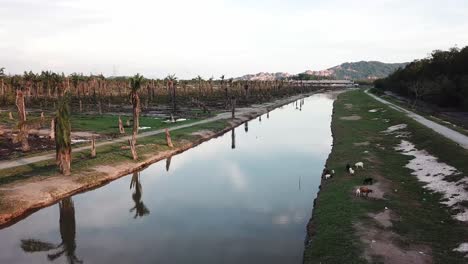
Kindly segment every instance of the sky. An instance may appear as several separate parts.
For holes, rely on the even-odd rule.
[[[366,60],[377,60],[385,62],[405,62],[426,57],[432,50],[468,46],[468,0],[287,0],[131,0],[0,0],[0,67],[6,67],[6,73],[20,73],[27,71],[51,70],[68,74],[74,72],[85,73],[101,73],[106,76],[142,74],[147,77],[162,78],[172,73],[181,78],[193,78],[197,76],[218,78],[222,75],[233,77],[260,72],[281,72],[298,73],[307,70],[322,70],[347,62]]]

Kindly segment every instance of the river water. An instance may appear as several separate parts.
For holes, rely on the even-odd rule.
[[[306,226],[312,212],[313,200],[317,194],[322,168],[331,149],[332,140],[330,128],[333,99],[329,94],[317,94],[305,99],[302,106],[300,101],[282,107],[240,126],[218,138],[206,142],[195,148],[153,165],[138,173],[121,178],[100,188],[65,199],[56,204],[38,211],[17,223],[0,231],[0,263],[219,263],[302,263]]]

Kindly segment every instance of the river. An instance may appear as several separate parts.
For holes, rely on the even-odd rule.
[[[41,209],[15,224],[0,230],[0,263],[129,263],[302,263],[306,226],[312,212],[313,202],[319,188],[321,171],[331,149],[332,139],[330,128],[333,99],[330,94],[317,94],[296,103],[286,105],[238,127],[234,130],[169,159],[154,164],[139,173],[123,177],[100,188],[67,198],[54,205]]]

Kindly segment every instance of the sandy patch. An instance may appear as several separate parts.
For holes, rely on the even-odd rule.
[[[349,104],[348,102],[348,104],[344,104],[346,110],[347,108],[348,110],[353,108],[353,104]]]
[[[366,146],[370,145],[370,142],[366,142],[368,141],[364,142],[353,143],[354,146]]]
[[[407,124],[398,124],[400,125],[396,125],[388,127],[387,130],[383,131],[383,133],[392,133],[399,130],[405,129],[407,126]]]
[[[374,113],[375,113],[379,111],[379,109],[372,109],[367,112]]]
[[[340,117],[341,120],[354,121],[362,119],[361,116],[355,115],[350,116]]]
[[[465,177],[457,181],[445,181],[451,176],[460,175],[460,172],[455,168],[445,163],[437,161],[437,158],[431,155],[425,150],[419,150],[415,148],[414,144],[403,139],[400,144],[395,149],[402,152],[405,155],[415,157],[405,166],[413,171],[411,174],[416,176],[420,181],[426,183],[425,188],[435,192],[441,193],[443,196],[441,203],[461,211],[453,217],[461,221],[468,221],[468,209],[459,203],[468,201],[468,191],[465,189],[468,185],[468,179]]]
[[[371,263],[406,264],[428,264],[433,263],[430,254],[431,251],[429,247],[421,245],[411,245],[409,249],[404,249],[398,246],[401,239],[398,235],[390,231],[382,230],[371,225],[364,226],[363,224],[358,223],[354,225],[361,242],[364,244],[364,257]]]
[[[391,210],[384,210],[384,211],[377,214],[370,213],[369,216],[370,217],[372,218],[383,227],[386,228],[392,227],[393,225],[391,221],[392,219]]]
[[[191,135],[200,136],[203,138],[206,138],[210,137],[215,134],[213,131],[209,130],[201,130],[199,131],[198,131],[191,133]]]

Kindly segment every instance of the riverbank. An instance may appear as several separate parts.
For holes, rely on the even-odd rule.
[[[323,180],[320,191],[316,200],[312,218],[308,226],[308,239],[304,254],[304,263],[466,263],[464,248],[468,240],[467,212],[468,198],[467,184],[468,166],[468,152],[460,146],[425,127],[403,114],[373,99],[362,91],[352,91],[340,95],[334,104],[334,112],[332,122],[332,130],[334,141],[333,148],[327,161],[328,168],[336,170],[336,176],[330,180]],[[363,185],[363,179],[372,177],[375,183],[367,187],[373,190],[368,199],[355,196],[355,189]],[[357,169],[356,174],[352,176],[345,172],[345,165],[363,161],[365,169]]]
[[[220,135],[245,122],[264,114],[273,109],[311,95],[311,93],[274,101],[269,103],[240,109],[236,113],[236,119],[229,118],[230,113],[221,115],[215,120],[194,125],[171,131],[174,148],[169,149],[165,141],[165,134],[150,135],[138,140],[138,152],[141,159],[136,162],[132,161],[130,152],[124,142],[104,145],[97,148],[97,159],[90,159],[88,153],[81,152],[73,154],[72,171],[72,177],[65,177],[57,174],[53,161],[44,161],[28,165],[16,167],[0,171],[2,175],[0,189],[0,226],[10,225],[38,209],[55,203],[61,199],[77,193],[96,188],[114,180],[150,165],[155,162],[166,159],[169,166],[171,156],[182,152]]]

